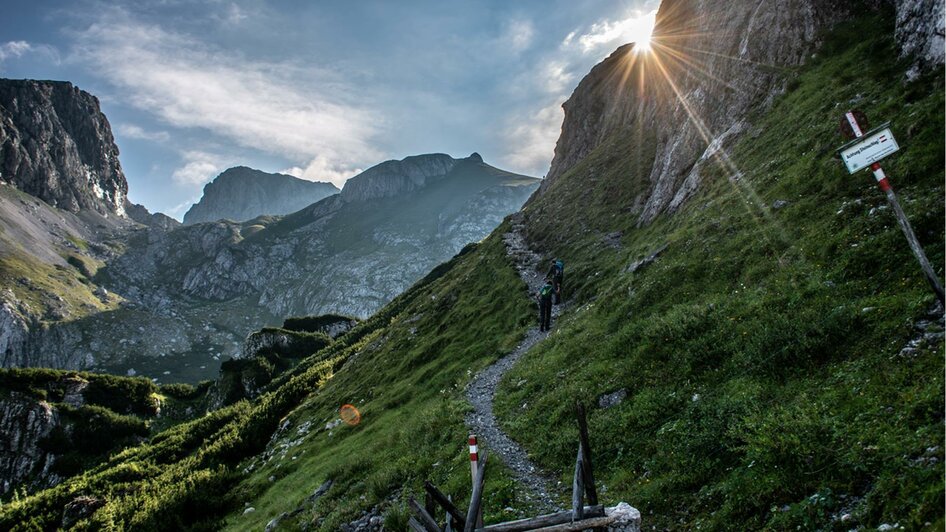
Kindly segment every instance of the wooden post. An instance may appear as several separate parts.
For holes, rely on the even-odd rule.
[[[916,237],[908,220],[900,205],[897,197],[891,186],[881,187],[884,191],[888,201],[893,209],[897,221],[908,242],[909,246],[917,259],[930,285],[941,305],[946,306],[946,301],[944,301],[944,290],[939,280],[938,276],[930,264],[921,245]],[[875,163],[874,173],[883,172],[879,164]]]
[[[475,490],[476,478],[478,467],[479,453],[477,436],[474,434],[470,434],[468,438],[471,468],[471,480],[474,491]],[[481,513],[476,516],[475,523],[476,527],[482,527],[483,523]]]
[[[465,529],[465,515],[461,513],[459,509],[454,505],[450,499],[446,496],[430,482],[425,482],[425,489],[430,497],[444,508],[453,522],[453,526],[460,530]]]
[[[591,454],[591,450],[588,432],[585,407],[579,400],[577,403],[577,413],[579,430],[580,446],[583,451],[584,473],[584,482],[589,505],[598,505],[598,496],[596,491]]]
[[[572,506],[572,521],[578,521],[582,519],[584,506],[583,502],[584,490],[583,458],[582,447],[580,442],[575,465],[575,471],[573,481]]]
[[[423,528],[426,532],[441,532],[440,527],[431,515],[412,497],[409,502],[409,507],[417,521]]]
[[[474,482],[470,505],[467,514],[464,532],[473,532],[477,526],[477,519],[481,514],[481,510],[485,472],[485,467],[488,456],[484,451],[479,459]]]

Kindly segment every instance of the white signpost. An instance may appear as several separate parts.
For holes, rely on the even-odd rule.
[[[887,124],[876,130],[870,132],[841,148],[840,153],[842,159],[850,173],[854,173],[868,167],[872,164],[899,150],[899,146]]]
[[[944,291],[937,275],[931,266],[904,213],[885,173],[878,161],[900,149],[887,124],[864,134],[862,125],[866,126],[866,116],[858,111],[848,111],[842,119],[842,133],[856,139],[839,149],[839,153],[848,170],[852,174],[870,166],[878,183],[879,188],[885,193],[900,226],[925,275],[941,305],[946,305],[944,301]]]

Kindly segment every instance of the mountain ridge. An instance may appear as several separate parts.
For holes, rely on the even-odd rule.
[[[285,174],[269,173],[243,166],[237,166],[225,170],[204,187],[202,197],[184,214],[183,221],[185,225],[227,219],[238,222],[247,221],[262,215],[282,215],[294,212],[340,191],[331,183],[309,181]]]

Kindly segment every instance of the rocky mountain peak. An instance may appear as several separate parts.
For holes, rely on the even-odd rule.
[[[786,70],[801,65],[817,48],[823,32],[861,9],[897,9],[897,38],[902,52],[916,54],[922,61],[942,64],[942,2],[931,0],[894,0],[855,2],[799,0],[789,9],[777,2],[733,2],[725,0],[663,0],[657,15],[651,52],[636,54],[633,44],[624,45],[590,71],[563,106],[565,117],[548,176],[539,189],[541,195],[562,175],[603,143],[633,129],[652,133],[655,149],[646,158],[653,168],[628,211],[638,216],[638,224],[647,224],[663,212],[673,212],[689,198],[702,182],[701,169],[747,130],[746,118],[750,110],[767,108],[787,86]]]
[[[102,112],[97,98],[67,82],[0,79],[0,180],[41,199],[53,206],[72,212],[92,210],[104,215],[115,214],[123,216],[128,186],[118,158],[119,154],[108,121]]]
[[[445,154],[427,154],[407,157],[401,160],[389,160],[374,166],[348,180],[342,190],[341,197],[345,202],[362,201],[396,196],[411,192],[424,187],[434,181],[447,175],[459,161]]]
[[[184,216],[184,224],[190,224],[227,219],[238,221],[249,220],[261,215],[281,215],[297,211],[326,197],[338,193],[339,189],[330,183],[310,181],[283,174],[273,174],[242,166],[238,166],[226,170],[205,186],[202,197],[199,202],[191,207]]]

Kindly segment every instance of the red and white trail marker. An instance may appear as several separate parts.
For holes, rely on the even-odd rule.
[[[900,226],[929,283],[941,304],[945,304],[943,287],[928,260],[902,208],[886,174],[879,163],[880,160],[898,151],[899,147],[887,123],[871,131],[865,131],[867,127],[867,119],[863,112],[854,110],[846,112],[841,121],[841,130],[844,135],[853,140],[839,149],[838,153],[851,174],[869,167],[872,171],[880,189],[885,193]]]

